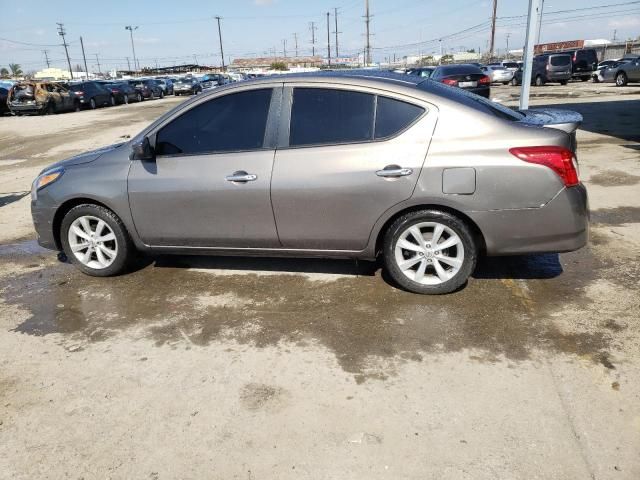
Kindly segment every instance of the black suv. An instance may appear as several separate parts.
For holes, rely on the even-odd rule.
[[[577,50],[572,50],[563,52],[571,55],[572,61],[572,78],[586,81],[590,79],[593,72],[597,69],[598,61],[597,53],[595,49],[579,49]]]
[[[80,103],[81,106],[93,109],[99,106],[108,105],[115,105],[116,103],[114,96],[105,86],[97,82],[91,81],[85,81],[83,82],[70,84],[69,89]]]

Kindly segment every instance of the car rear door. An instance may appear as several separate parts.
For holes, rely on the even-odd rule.
[[[154,162],[132,161],[128,181],[129,201],[136,229],[142,240],[149,245],[158,246],[263,248],[279,246],[269,191],[274,156],[277,125],[274,119],[278,117],[282,91],[281,85],[258,86],[225,93],[198,103],[164,123],[154,132],[156,157]]]
[[[292,106],[284,110],[272,179],[271,196],[280,241],[283,247],[292,249],[361,250],[365,248],[372,228],[385,211],[412,195],[425,158],[435,124],[436,112],[434,108],[416,99],[361,88],[309,83],[292,88],[285,87],[284,104]]]

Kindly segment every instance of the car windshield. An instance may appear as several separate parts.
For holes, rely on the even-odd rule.
[[[550,60],[552,66],[562,66],[569,65],[571,61],[571,60],[570,56],[566,55],[560,55],[556,56],[552,56]]]

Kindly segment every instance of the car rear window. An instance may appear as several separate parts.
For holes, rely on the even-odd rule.
[[[565,66],[570,64],[571,62],[571,57],[567,55],[559,55],[555,56],[551,56],[550,58],[550,62],[552,66]]]
[[[425,109],[421,107],[402,101],[385,97],[378,96],[377,101],[375,125],[375,139],[387,138],[397,134],[409,126],[423,114]]]
[[[440,67],[441,71],[441,75],[446,75],[467,74],[478,74],[482,73],[478,67],[470,65],[461,65],[459,66],[448,66]]]
[[[333,89],[311,88],[295,88],[293,94],[293,103],[291,113],[291,121],[289,145],[294,146],[349,143],[371,140],[373,134],[375,101],[374,95],[358,92]]]
[[[519,68],[519,67],[518,63],[513,62],[509,62],[507,63],[503,63],[503,66],[506,68]]]

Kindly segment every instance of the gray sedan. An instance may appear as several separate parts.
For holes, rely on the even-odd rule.
[[[492,83],[502,83],[506,86],[514,77],[515,71],[508,69],[504,66],[488,65],[486,66],[482,66],[481,69],[490,79]]]
[[[388,274],[398,286],[416,293],[447,293],[462,287],[474,270],[478,256],[571,251],[584,246],[588,235],[587,194],[578,177],[574,132],[582,118],[576,113],[552,110],[512,111],[470,93],[418,77],[367,71],[263,78],[222,87],[183,103],[151,124],[130,141],[80,155],[47,167],[32,183],[32,213],[41,246],[62,251],[83,272],[101,277],[125,272],[136,252],[356,258],[371,260],[381,257]]]
[[[625,86],[630,83],[640,82],[640,57],[633,59],[625,60],[610,66],[602,70],[600,76],[602,82],[614,82],[618,86]]]

